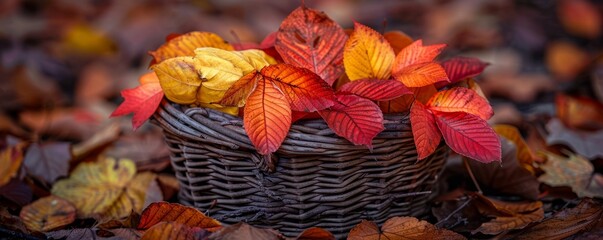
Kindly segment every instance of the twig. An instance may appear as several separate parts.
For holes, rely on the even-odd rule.
[[[471,178],[474,184],[477,189],[479,194],[481,194],[483,193],[474,175],[468,162],[467,158],[463,157],[463,163]]]
[[[434,224],[436,227],[440,227],[442,226],[438,226],[446,221],[447,221],[454,215],[460,211],[468,205],[473,199],[474,198],[469,197],[467,201],[466,201],[462,204],[456,209],[448,215],[448,216]]]

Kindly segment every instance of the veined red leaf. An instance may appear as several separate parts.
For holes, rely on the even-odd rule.
[[[463,112],[442,112],[434,111],[436,121],[437,125],[441,132],[444,139],[449,147],[456,152],[462,155],[476,160],[485,163],[497,161],[501,162],[501,144],[498,136],[486,121],[475,115]]]
[[[386,101],[394,99],[403,95],[410,94],[414,94],[400,82],[396,80],[363,79],[347,83],[338,90],[345,93],[350,93],[369,99],[376,101]]]
[[[492,117],[493,113],[492,108],[487,101],[472,90],[467,88],[459,87],[438,92],[430,98],[426,105],[431,110],[442,112],[464,112],[479,116],[481,119],[487,120]]]
[[[325,14],[316,10],[301,6],[294,10],[282,23],[276,36],[275,48],[282,57],[284,62],[308,69],[319,75],[325,81],[330,85],[342,74],[344,70],[341,64],[343,60],[343,49],[347,36],[341,27]]]
[[[335,97],[332,88],[317,75],[308,69],[297,67],[287,64],[277,64],[264,67],[260,72],[264,78],[273,82],[287,99],[292,110],[310,112],[324,109],[333,105],[335,101]]]
[[[346,74],[351,81],[362,79],[389,79],[391,75],[392,64],[395,57],[394,51],[385,38],[378,32],[362,24],[354,23],[354,30],[344,46],[344,64]]]
[[[338,102],[330,108],[318,112],[323,118],[331,129],[338,135],[345,138],[356,145],[365,145],[372,149],[372,139],[384,129],[383,120],[383,115],[378,106],[370,100],[354,95],[337,94],[337,98]]]
[[[224,106],[232,106],[243,107],[247,98],[255,88],[259,79],[263,77],[257,72],[251,72],[240,79],[236,82],[225,92],[224,97],[217,103]]]
[[[419,101],[415,101],[412,106],[410,112],[410,118],[413,135],[418,156],[418,160],[421,160],[427,157],[433,153],[441,141],[441,135],[436,124],[433,114]]]
[[[263,78],[259,80],[255,89],[247,99],[247,102],[244,108],[244,127],[251,141],[260,154],[267,155],[277,150],[285,139],[291,125],[291,109],[289,103],[285,97],[270,80]]]
[[[130,113],[134,113],[132,120],[132,125],[134,130],[141,126],[155,111],[159,105],[164,95],[163,91],[159,83],[157,75],[153,72],[143,75],[142,78],[141,85],[135,88],[123,90],[121,94],[125,100],[120,105],[111,115],[111,117],[126,115]]]
[[[489,64],[482,61],[476,58],[466,57],[455,57],[442,62],[442,66],[445,70],[449,80],[451,84],[452,83],[468,78],[474,77],[480,74]]]
[[[421,87],[441,81],[447,81],[448,77],[443,67],[434,61],[446,45],[444,44],[440,44],[429,46],[423,46],[422,40],[417,40],[400,51],[394,61],[392,71],[394,78],[402,82],[408,87]]]

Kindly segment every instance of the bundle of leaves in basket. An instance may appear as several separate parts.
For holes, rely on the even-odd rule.
[[[162,127],[172,154],[172,163],[182,187],[180,194],[181,201],[207,212],[213,217],[225,223],[245,221],[255,225],[272,227],[292,236],[311,226],[323,227],[341,237],[363,218],[383,223],[388,217],[423,214],[432,185],[440,173],[449,148],[459,154],[484,163],[501,160],[500,139],[486,122],[494,113],[473,79],[488,65],[474,58],[456,57],[442,62],[436,59],[446,45],[423,45],[422,40],[413,40],[400,31],[381,33],[357,22],[348,33],[322,12],[302,6],[293,11],[282,23],[279,29],[260,44],[229,44],[216,34],[205,32],[192,32],[170,37],[165,44],[150,53],[154,59],[150,66],[153,71],[141,77],[139,87],[122,91],[124,101],[112,116],[134,113],[133,124],[135,129],[153,115],[157,124]]]

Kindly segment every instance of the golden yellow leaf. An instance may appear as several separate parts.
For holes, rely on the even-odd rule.
[[[184,56],[194,56],[195,49],[203,47],[210,47],[228,50],[235,50],[232,46],[216,34],[208,32],[190,32],[170,39],[156,50],[148,53],[154,57],[154,63],[159,63],[170,58]]]
[[[70,53],[89,55],[106,55],[114,53],[116,49],[115,43],[103,32],[98,29],[96,29],[89,25],[83,24],[76,24],[68,29],[62,39],[62,46],[64,51]]]
[[[111,158],[107,158],[96,162],[85,162],[78,165],[69,178],[57,181],[51,190],[51,193],[67,200],[74,204],[78,211],[78,217],[89,217],[101,215],[109,209],[121,196],[125,188],[135,175],[136,171],[136,167],[133,161],[125,159],[116,160]]]
[[[33,231],[44,232],[65,226],[73,222],[76,216],[76,208],[69,202],[59,197],[52,195],[39,199],[38,200],[26,206],[21,210],[20,215],[21,218],[28,229]]]
[[[127,185],[122,193],[116,201],[110,206],[108,210],[103,213],[103,217],[107,217],[111,219],[118,219],[123,217],[127,217],[132,211],[138,213],[142,212],[145,201],[149,187],[156,178],[156,174],[151,172],[142,172],[144,173],[137,174]]]
[[[355,23],[354,30],[344,46],[344,63],[345,71],[350,80],[369,79],[389,79],[391,74],[392,66],[395,56],[394,51],[386,39],[382,35],[370,28],[359,23]]]
[[[517,148],[517,158],[521,164],[522,167],[534,174],[535,170],[532,164],[536,156],[529,147],[524,140],[516,127],[510,125],[502,124],[498,124],[492,127],[499,135],[509,140],[515,144]]]
[[[152,68],[159,79],[160,84],[166,97],[173,102],[181,104],[191,104],[196,102],[202,82],[197,70],[195,68],[195,59],[192,57],[185,56],[187,57],[179,57],[171,58],[153,66]]]
[[[23,149],[28,145],[25,143],[20,143],[16,145],[9,147],[0,152],[0,187],[6,184],[17,174],[23,161],[24,155]]]

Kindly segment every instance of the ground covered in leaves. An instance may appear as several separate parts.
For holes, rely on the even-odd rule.
[[[277,230],[255,228],[244,223],[226,226],[194,209],[177,204],[178,183],[169,162],[169,153],[160,129],[148,122],[133,132],[128,118],[108,118],[121,101],[120,90],[137,86],[139,76],[147,72],[151,58],[146,51],[158,48],[169,34],[196,31],[214,32],[233,43],[257,42],[276,29],[289,12],[299,6],[298,1],[201,1],[183,2],[138,0],[124,1],[7,0],[0,2],[0,204],[0,239],[77,239],[100,238],[123,239],[228,239],[253,236],[257,239],[283,239]],[[434,191],[429,213],[420,219],[403,216],[392,218],[381,226],[364,220],[349,233],[349,239],[378,239],[382,237],[412,236],[419,239],[445,238],[596,239],[603,235],[603,147],[603,3],[591,0],[532,1],[528,2],[455,0],[449,1],[403,1],[385,0],[376,4],[372,1],[306,1],[307,6],[324,11],[345,28],[352,28],[354,19],[382,32],[398,29],[429,44],[448,43],[444,56],[471,56],[490,63],[477,80],[496,113],[489,122],[502,139],[502,163],[485,164],[455,155],[450,156],[444,173]],[[327,239],[333,236],[325,230],[311,227],[297,239]]]

